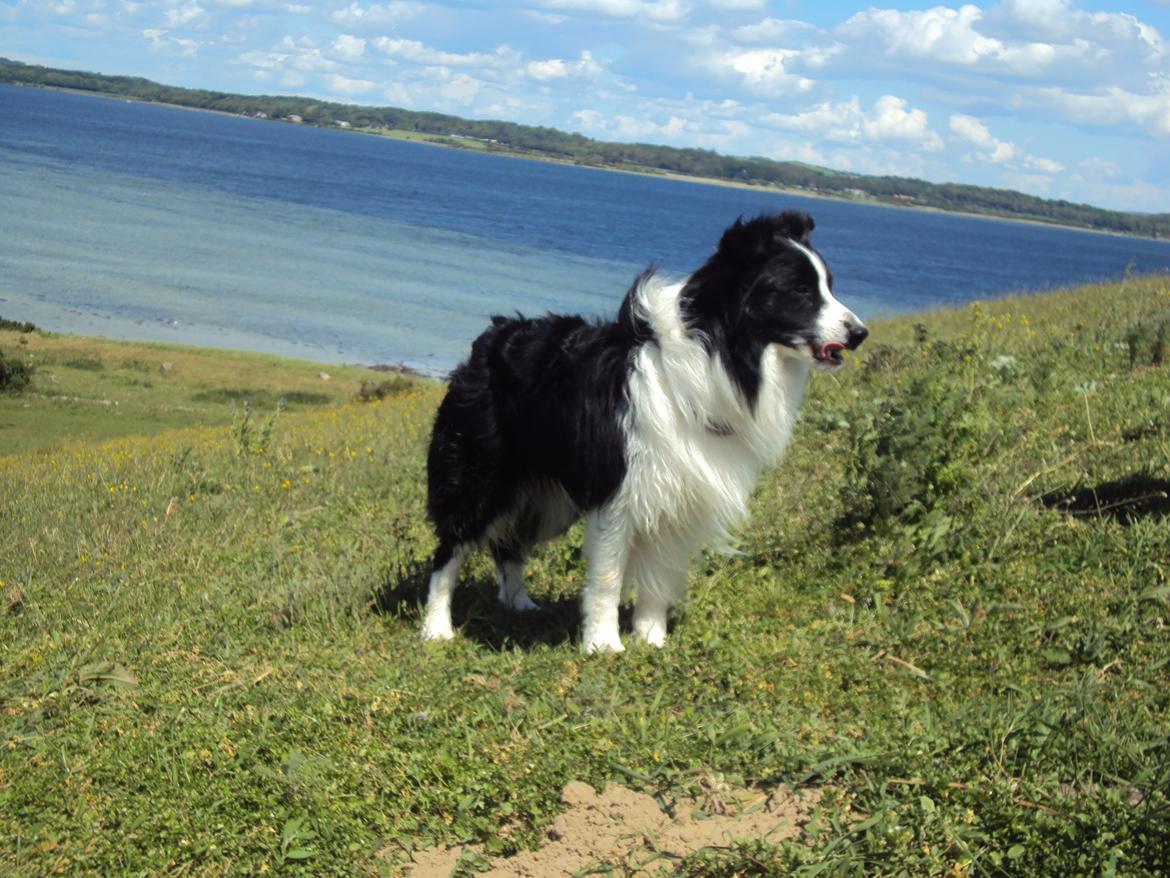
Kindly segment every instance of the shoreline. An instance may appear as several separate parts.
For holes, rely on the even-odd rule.
[[[382,374],[399,375],[430,381],[444,381],[450,370],[433,372],[398,361],[369,363],[322,359],[281,351],[250,347],[207,344],[176,340],[162,340],[146,337],[129,337],[59,330],[33,323],[31,329],[15,328],[15,324],[25,323],[20,316],[12,317],[0,313],[0,339],[7,335],[14,339],[34,333],[48,339],[132,346],[167,352],[253,357],[323,370],[333,368],[356,369]]]
[[[31,329],[16,328],[25,322],[24,314],[0,314],[0,338],[10,351],[20,351],[19,337],[35,333],[45,338],[139,347],[166,352],[224,355],[228,357],[256,357],[264,360],[323,370],[331,368],[356,369],[379,374],[402,375],[418,380],[444,382],[458,363],[441,370],[431,370],[410,365],[401,360],[370,363],[340,359],[319,359],[285,350],[203,343],[191,341],[165,340],[141,336],[135,337],[52,329],[34,322]],[[932,315],[961,314],[972,305],[979,304],[998,307],[1016,302],[1023,304],[1039,299],[1074,295],[1091,288],[1123,287],[1131,282],[1141,284],[1170,279],[1170,272],[1164,271],[1029,292],[1011,291],[961,302],[935,305],[919,310],[884,314],[867,321],[871,326],[899,329]]]
[[[450,149],[461,150],[514,159],[540,162],[727,188],[829,201],[860,206],[914,210],[920,212],[1026,224],[1036,226],[1166,243],[1170,243],[1166,238],[1057,222],[1050,222],[1038,217],[1005,213],[963,211],[912,203],[895,203],[874,198],[857,198],[813,190],[758,183],[750,183],[715,177],[703,177],[647,167],[643,169],[605,164],[589,163],[507,147],[463,145],[454,135],[320,125],[309,122],[295,122],[195,106],[150,100],[109,93],[33,83],[7,81],[1,84],[132,103],[213,114],[232,118],[292,125],[349,134],[357,134]]]
[[[896,210],[906,210],[991,221],[1014,222],[1040,227],[1165,243],[1170,243],[1170,239],[1050,221],[1028,216],[955,210],[913,203],[893,203],[872,198],[847,197],[831,193],[760,183],[749,183],[717,177],[704,177],[651,168],[644,169],[582,162],[504,147],[477,147],[459,143],[454,135],[417,133],[389,129],[337,128],[309,123],[293,123],[271,118],[263,119],[236,113],[150,101],[135,102],[218,114],[231,117],[281,123],[388,139],[445,149],[459,150],[511,159],[544,163],[695,184],[828,201],[845,204]],[[112,97],[89,92],[91,96]],[[79,94],[88,93],[59,89]]]

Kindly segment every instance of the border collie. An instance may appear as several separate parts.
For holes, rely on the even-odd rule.
[[[664,644],[668,612],[685,594],[689,559],[704,546],[728,547],[762,467],[779,457],[790,437],[810,368],[836,369],[843,350],[856,348],[868,334],[860,320],[832,296],[832,275],[808,240],[815,223],[805,212],[786,212],[733,223],[724,233],[713,256],[684,282],[669,282],[649,268],[637,278],[612,322],[590,322],[578,316],[500,317],[473,343],[468,360],[455,370],[436,417],[428,457],[428,510],[438,535],[422,633],[428,640],[452,639],[451,598],[462,562],[473,547],[487,547],[496,562],[499,600],[518,611],[536,608],[524,586],[524,563],[535,545],[563,533],[579,516],[586,516],[582,648],[586,653],[622,651],[617,612],[624,596],[634,597],[634,638],[656,646]]]

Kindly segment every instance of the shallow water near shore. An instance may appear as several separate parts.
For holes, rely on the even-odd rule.
[[[22,218],[4,235],[4,276],[0,281],[0,313],[56,330],[92,335],[254,350],[329,362],[402,363],[425,373],[441,373],[457,362],[489,313],[573,308],[603,311],[610,305],[602,291],[622,289],[629,282],[632,266],[513,247],[510,253],[488,239],[377,218],[216,192],[26,158],[18,166],[20,172],[0,177],[0,199],[22,203]]]
[[[0,85],[0,315],[57,331],[257,350],[330,362],[393,362],[438,375],[455,365],[493,312],[612,314],[634,275],[649,263],[680,276],[700,265],[734,217],[784,209],[806,209],[818,220],[814,241],[834,271],[837,296],[864,317],[903,313],[1007,293],[1032,291],[1170,268],[1170,244],[1035,225],[822,200],[508,158],[361,135],[56,92]]]

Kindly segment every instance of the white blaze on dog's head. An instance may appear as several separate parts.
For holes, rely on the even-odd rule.
[[[857,316],[837,300],[832,293],[829,272],[818,253],[791,238],[789,244],[808,259],[816,274],[820,305],[816,319],[813,337],[809,339],[809,352],[817,365],[823,368],[832,368],[842,363],[841,354],[843,350],[856,348],[868,334],[868,330]]]

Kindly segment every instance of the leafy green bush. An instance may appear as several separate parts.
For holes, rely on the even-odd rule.
[[[1170,356],[1170,307],[1145,315],[1142,319],[1131,324],[1126,334],[1125,339],[1131,368],[1162,365]]]
[[[986,437],[992,429],[983,391],[989,381],[1010,380],[1009,369],[992,368],[969,338],[957,342],[928,340],[924,328],[918,327],[913,350],[879,349],[872,354],[865,367],[871,386],[888,377],[892,382],[882,395],[862,401],[847,422],[850,449],[841,500],[844,513],[837,523],[838,538],[848,542],[875,536],[893,548],[886,562],[903,575],[917,575],[926,563],[951,555],[960,521],[975,492],[978,461],[986,455]]]
[[[401,375],[395,375],[390,378],[379,382],[367,381],[362,381],[359,389],[355,396],[355,401],[362,402],[372,402],[394,397],[406,392],[413,388],[413,382]]]
[[[0,351],[0,392],[10,392],[14,393],[24,391],[29,385],[34,371],[32,366],[20,360],[5,358],[2,351]]]
[[[24,333],[30,333],[39,330],[36,325],[28,321],[17,321],[0,317],[0,330],[5,330]]]

